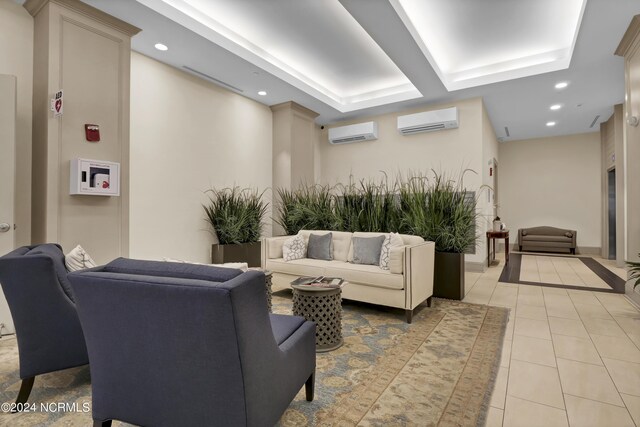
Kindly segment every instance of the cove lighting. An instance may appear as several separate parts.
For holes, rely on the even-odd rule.
[[[267,92],[262,90],[263,91],[259,91],[258,94],[258,95],[262,96],[266,96],[267,94]]]
[[[156,43],[154,47],[158,50],[163,51],[167,51],[168,49],[169,48],[165,45],[161,43]]]
[[[554,121],[550,121],[546,123],[547,128],[548,127],[551,127],[556,125],[556,122]]]
[[[587,0],[485,1],[408,0],[388,0],[445,86],[450,91],[462,89],[555,71],[567,69],[570,63]]]
[[[556,90],[557,89],[563,89],[567,87],[568,86],[568,82],[560,82],[555,85]]]
[[[562,108],[562,105],[560,104],[555,104],[550,106],[550,110],[554,110],[552,111],[558,110]]]
[[[137,1],[256,66],[341,112],[346,112],[418,98],[422,96],[409,79],[339,1],[298,0],[290,2],[268,1],[191,0],[137,0]]]

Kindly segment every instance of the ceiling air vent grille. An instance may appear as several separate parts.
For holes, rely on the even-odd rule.
[[[213,82],[218,85],[225,87],[236,92],[243,93],[243,90],[225,82],[215,78],[207,74],[194,69],[188,66],[184,65],[183,64],[183,68],[197,75]]]
[[[597,115],[593,120],[590,126],[588,127],[593,128],[595,124],[596,124],[600,117],[600,115]]]

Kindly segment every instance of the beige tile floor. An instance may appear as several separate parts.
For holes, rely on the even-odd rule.
[[[575,257],[541,256],[523,255],[521,265],[520,280],[524,281],[540,283],[559,284],[587,287],[610,289],[608,285],[579,259]]]
[[[503,348],[501,365],[492,397],[487,426],[546,426],[597,427],[640,426],[640,311],[622,295],[598,292],[502,283],[498,281],[505,261],[500,258],[500,264],[481,273],[467,272],[465,302],[508,307],[511,311]],[[580,280],[595,284],[594,280],[576,264],[544,258],[527,264],[527,274],[531,276],[548,277],[554,280]],[[595,258],[604,265],[624,278],[626,273],[609,261]],[[551,274],[551,267],[556,271],[555,276]]]

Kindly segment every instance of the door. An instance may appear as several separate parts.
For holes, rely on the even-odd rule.
[[[16,80],[15,76],[0,75],[0,255],[4,255],[14,249],[14,202],[15,180],[15,142],[16,114]],[[14,333],[14,328],[10,312],[3,293],[0,293],[0,327],[0,334]]]

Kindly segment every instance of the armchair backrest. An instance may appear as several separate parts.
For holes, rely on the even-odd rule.
[[[279,351],[271,329],[264,290],[264,274],[256,271],[245,272],[204,266],[117,259],[117,263],[89,271],[71,273],[69,277],[78,302],[78,312],[83,325],[91,363],[93,419],[117,419],[140,425],[168,426],[175,425],[209,425],[215,422],[227,425],[246,426],[251,384],[251,366],[257,366],[256,360],[275,354]]]
[[[64,265],[64,255],[60,246],[55,244],[39,245],[21,247],[0,258],[0,283],[8,304],[15,326],[19,350],[20,366],[20,377],[24,378],[88,363],[85,341],[73,300],[73,296]]]

